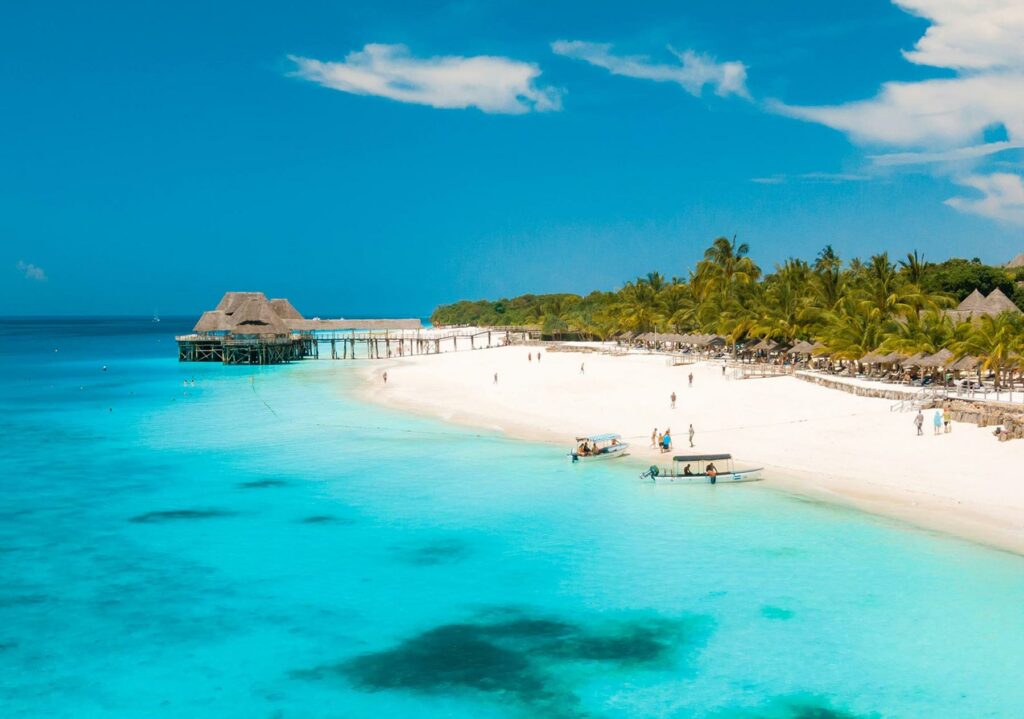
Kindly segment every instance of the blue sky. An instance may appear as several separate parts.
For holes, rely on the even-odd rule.
[[[191,313],[213,305],[224,290],[259,290],[289,298],[308,315],[426,314],[439,302],[531,292],[607,290],[651,269],[683,276],[714,236],[738,234],[765,268],[790,255],[810,257],[829,242],[845,257],[920,249],[930,260],[963,255],[1001,263],[1024,249],[1024,7],[1016,0],[993,0],[967,13],[961,0],[670,2],[307,2],[298,4],[225,1],[216,3],[8,3],[0,13],[0,314]]]

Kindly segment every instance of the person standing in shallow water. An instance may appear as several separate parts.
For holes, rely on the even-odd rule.
[[[915,417],[914,422],[916,428],[916,432],[917,436],[923,436],[923,427],[924,419],[923,414],[920,409]]]

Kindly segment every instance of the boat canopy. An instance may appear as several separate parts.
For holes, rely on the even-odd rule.
[[[580,437],[575,438],[577,442],[590,441],[594,442],[609,441],[615,439],[621,439],[621,435],[609,433],[610,434],[602,434]]]
[[[709,461],[716,461],[730,460],[732,459],[731,454],[710,454],[706,455],[688,455],[674,456],[672,461],[679,462],[696,462],[708,460]]]

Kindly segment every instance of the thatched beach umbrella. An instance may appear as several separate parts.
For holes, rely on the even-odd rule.
[[[954,356],[950,350],[944,348],[935,353],[927,356],[918,361],[918,367],[925,368],[932,368],[936,369],[944,367]]]
[[[968,355],[961,358],[949,366],[949,369],[960,372],[968,372],[973,371],[979,367],[982,363],[982,360],[973,356]]]

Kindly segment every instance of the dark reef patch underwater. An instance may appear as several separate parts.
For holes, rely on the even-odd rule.
[[[247,489],[252,489],[271,488],[288,486],[288,482],[284,480],[270,479],[263,479],[243,482],[238,485],[240,488]]]
[[[233,512],[214,509],[188,509],[184,510],[173,510],[148,512],[131,518],[130,521],[134,523],[158,523],[174,521],[208,519],[234,516]]]
[[[468,543],[452,538],[434,540],[420,545],[396,548],[397,558],[407,564],[417,566],[429,566],[452,563],[463,560],[471,554],[471,548]]]
[[[513,701],[531,716],[586,716],[579,706],[579,698],[568,685],[569,677],[636,669],[662,670],[675,668],[684,673],[692,656],[704,645],[715,625],[709,617],[693,615],[678,618],[640,617],[604,623],[598,630],[569,621],[543,616],[532,616],[517,610],[501,609],[482,614],[471,621],[440,625],[406,639],[389,649],[362,654],[337,664],[293,672],[295,678],[323,680],[339,676],[358,689],[369,692],[404,691],[422,694],[472,693],[505,703]]]

